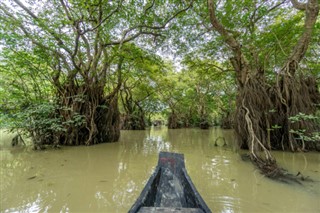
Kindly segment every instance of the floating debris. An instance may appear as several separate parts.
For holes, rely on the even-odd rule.
[[[30,180],[33,179],[34,179],[38,176],[34,175],[36,176],[32,176],[26,179]]]

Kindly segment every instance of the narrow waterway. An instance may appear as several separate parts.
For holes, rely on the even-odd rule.
[[[213,212],[320,212],[320,153],[288,153],[278,152],[274,153],[279,164],[294,174],[300,172],[305,176],[312,178],[315,182],[307,182],[302,185],[291,185],[275,182],[263,177],[253,166],[250,162],[243,162],[234,144],[233,132],[216,128],[208,130],[192,129],[183,129],[171,130],[163,128],[154,128],[144,131],[122,131],[119,143],[102,144],[88,147],[63,147],[58,150],[48,149],[44,151],[34,151],[29,147],[10,147],[11,135],[0,131],[0,154],[1,160],[0,173],[1,177],[0,196],[0,212],[127,212],[135,201],[156,166],[159,151],[167,151],[184,153],[187,170],[200,194]]]

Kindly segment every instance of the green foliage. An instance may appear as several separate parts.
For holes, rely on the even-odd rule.
[[[206,1],[180,1],[176,0],[158,1],[131,0],[127,1],[92,0],[44,1],[22,1],[30,11],[18,6],[17,1],[8,0],[0,3],[0,100],[1,122],[3,127],[14,129],[25,129],[31,133],[36,132],[43,134],[45,139],[53,135],[66,134],[70,129],[81,129],[95,112],[85,111],[81,114],[70,107],[73,103],[82,103],[91,100],[98,101],[113,93],[119,93],[120,112],[136,116],[139,110],[145,117],[158,116],[162,118],[174,113],[182,126],[192,125],[197,126],[205,119],[211,122],[231,115],[235,108],[236,87],[235,82],[235,73],[228,60],[232,55],[223,38],[213,31]],[[302,32],[304,14],[292,9],[291,5],[280,0],[272,1],[232,0],[228,1],[215,1],[218,19],[228,31],[232,35],[241,43],[243,52],[252,70],[262,70],[270,83],[274,83],[276,75]],[[304,71],[319,78],[319,38],[314,36],[306,58],[303,62]],[[298,115],[290,118],[293,123],[305,120],[320,120],[308,115]],[[320,31],[319,21],[315,27],[314,35],[318,35]],[[89,105],[101,109],[108,109],[108,105],[98,105]],[[305,134],[303,130],[291,130],[300,135]],[[82,97],[84,91],[89,91],[90,96]],[[158,54],[172,59],[166,61],[160,57]],[[96,124],[86,129],[95,130]],[[274,124],[273,130],[282,128]],[[99,87],[98,93],[97,98],[93,95]]]
[[[13,131],[23,131],[31,135],[32,132],[37,128],[42,129],[45,133],[48,128],[56,129],[52,127],[48,124],[59,122],[52,115],[54,108],[50,101],[52,99],[53,91],[50,81],[46,75],[49,69],[39,58],[25,51],[12,50],[4,47],[2,52],[0,54],[0,116],[1,124],[0,128],[4,128]]]
[[[124,115],[128,116],[133,119],[140,119],[144,118],[145,121],[148,120],[151,115],[160,111],[161,111],[161,104],[158,99],[157,96],[156,80],[162,75],[162,71],[163,61],[156,55],[152,53],[146,51],[133,44],[124,44],[122,52],[122,57],[124,57],[124,62],[121,74],[121,77],[123,82],[120,91],[120,110]]]
[[[283,127],[278,125],[278,124],[273,125],[271,126],[271,130],[281,129]]]
[[[20,66],[18,70],[19,74],[25,71],[33,73],[27,79],[23,78],[16,85],[21,87],[9,89],[8,102],[4,108],[13,108],[12,103],[14,96],[20,106],[22,95],[33,98],[26,98],[27,106],[37,107],[39,114],[35,114],[31,109],[25,112],[35,119],[41,119],[34,122],[35,127],[39,128],[39,135],[43,129],[44,132],[57,131],[57,137],[67,129],[74,134],[66,133],[60,137],[61,141],[69,141],[78,143],[79,136],[87,144],[102,142],[103,138],[107,140],[117,140],[118,134],[117,120],[118,104],[102,107],[98,104],[107,102],[119,92],[121,85],[129,87],[130,94],[134,96],[133,104],[143,108],[141,101],[152,95],[154,86],[153,82],[159,69],[159,59],[138,47],[136,43],[150,50],[161,42],[168,33],[168,29],[170,22],[186,12],[191,6],[191,2],[172,0],[147,2],[143,0],[134,1],[82,0],[52,1],[25,1],[9,0],[0,3],[0,33],[1,45],[8,50],[0,59],[8,62],[11,54],[16,56],[16,52],[25,52],[30,63],[26,65],[24,57],[20,57],[12,64]],[[30,87],[26,86],[22,88],[20,83],[29,84],[35,75],[38,81],[34,85],[40,87],[39,91],[34,90],[30,91]],[[10,77],[19,76],[10,69],[1,83],[6,84],[10,83]],[[52,100],[56,100],[57,106],[54,105],[53,114],[46,112],[47,104]],[[106,114],[107,110],[116,115],[106,121],[97,113]],[[82,105],[75,96],[80,96],[84,94],[87,97]],[[35,74],[38,69],[47,78],[42,80]],[[15,112],[20,113],[22,108],[18,105]],[[2,68],[6,69],[11,65],[6,62]],[[49,94],[43,94],[43,89],[49,89]],[[84,121],[88,121],[87,126],[83,126]],[[42,85],[42,81],[50,84]],[[150,97],[149,103],[155,99]],[[49,113],[47,120],[44,116]],[[115,135],[109,137],[109,133]],[[33,65],[37,69],[32,69]]]
[[[291,122],[292,123],[298,122],[302,120],[317,120],[318,122],[320,121],[320,117],[311,114],[309,115],[299,112],[299,113],[294,116],[291,116],[289,119]]]
[[[21,111],[11,112],[1,113],[0,116],[1,123],[1,127],[13,132],[17,131],[22,132],[32,138],[32,141],[35,143],[41,142],[42,145],[46,143],[51,144],[57,135],[64,134],[70,127],[81,128],[85,123],[85,117],[74,112],[73,115],[70,119],[66,120],[58,113],[59,110],[64,111],[69,111],[73,109],[63,109],[58,105],[52,102],[44,102],[37,104],[33,104]]]
[[[193,101],[193,104],[197,109],[200,118],[206,117],[211,121],[213,120],[221,122],[221,119],[223,119],[231,113],[233,112],[235,105],[235,95],[236,87],[234,83],[234,73],[225,65],[209,59],[202,59],[189,55],[185,57],[183,63],[186,65],[187,69],[183,71],[183,75],[187,76],[186,81],[189,87],[189,92],[192,87],[193,91],[193,95],[191,97],[191,101]]]
[[[165,71],[161,77],[156,80],[157,87],[157,91],[160,95],[160,99],[167,107],[166,115],[169,116],[176,115],[171,119],[175,118],[179,126],[199,126],[201,122],[207,122],[211,124],[215,121],[220,120],[223,115],[229,113],[234,109],[235,87],[233,80],[232,73],[227,71],[224,66],[216,62],[208,60],[202,60],[191,55],[185,57],[182,64],[184,68],[178,72],[174,72],[174,68],[171,64],[167,64]]]
[[[58,105],[54,98],[54,89],[47,75],[51,70],[42,59],[25,51],[12,51],[3,47],[0,57],[0,114],[0,128],[6,129],[13,132],[17,131],[25,134],[29,136],[36,142],[40,140],[43,142],[53,139],[54,134],[58,135],[65,132],[70,126],[79,127],[83,125],[85,121],[84,116],[73,112],[69,120],[64,120],[58,111],[70,111],[73,109],[66,109]],[[83,101],[82,97],[80,96],[74,98],[77,101]]]
[[[301,139],[305,141],[309,141],[320,142],[320,131],[315,131],[310,133],[310,131],[308,131],[305,129],[290,129],[290,133],[292,133],[296,135]],[[310,114],[308,115],[300,112],[294,116],[291,116],[289,119],[291,123],[297,123],[305,121],[317,122],[316,123],[320,124],[320,116],[315,114],[315,115]]]

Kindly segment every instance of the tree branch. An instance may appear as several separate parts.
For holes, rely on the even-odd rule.
[[[305,7],[305,14],[306,14],[304,26],[304,31],[297,43],[292,53],[289,57],[287,62],[283,69],[285,69],[289,67],[291,74],[295,74],[294,73],[297,68],[298,63],[301,61],[305,54],[308,48],[311,39],[312,33],[313,28],[317,20],[317,19],[319,12],[319,4],[318,0],[308,0]]]
[[[67,59],[65,55],[64,55],[60,52],[54,49],[39,42],[32,36],[31,35],[28,31],[18,19],[8,12],[5,8],[1,8],[4,13],[9,17],[15,21],[17,23],[19,23],[17,27],[21,29],[25,36],[30,39],[32,43],[40,47],[44,50],[48,50],[56,54],[61,58],[64,63],[65,67],[66,65],[67,70],[71,70],[71,69],[68,63],[67,64]]]
[[[89,62],[89,64],[92,60],[92,58],[90,50],[90,45],[87,39],[81,31],[80,26],[80,24],[81,20],[76,20],[72,17],[70,12],[67,6],[64,1],[65,0],[60,0],[60,1],[68,19],[72,22],[73,28],[74,33],[76,34],[74,52],[73,50],[72,56],[72,60],[74,61],[79,49],[79,39],[81,38],[85,44],[86,52]],[[80,63],[82,63],[81,60]],[[75,62],[74,63],[75,65]]]
[[[82,34],[84,34],[90,31],[93,31],[100,27],[103,23],[107,20],[117,12],[118,12],[120,7],[121,7],[123,0],[120,0],[116,8],[107,15],[106,17],[99,21],[99,23],[94,27],[83,31]]]
[[[194,0],[191,0],[190,4],[185,8],[178,11],[164,22],[162,25],[158,26],[152,26],[142,25],[138,25],[137,28],[141,28],[154,29],[164,29],[169,22],[170,22],[179,15],[184,12],[185,12],[192,7]]]
[[[152,30],[161,30],[166,28],[166,25],[179,15],[184,12],[185,12],[190,8],[192,7],[194,0],[191,0],[190,4],[187,7],[180,10],[175,13],[169,18],[161,25],[157,26],[139,25],[134,26],[124,31],[122,39],[118,41],[112,41],[108,43],[104,44],[104,47],[113,45],[117,45],[126,43],[133,40],[141,35],[146,35],[161,36],[161,34],[159,33],[147,31],[147,29]],[[139,32],[134,34],[128,38],[126,38],[127,34],[135,30],[139,30]]]
[[[146,8],[144,12],[145,16],[147,14],[148,10],[149,10],[154,6],[155,0],[152,0],[152,1],[151,5]]]
[[[33,13],[19,0],[13,0],[14,2],[26,12],[36,21],[38,22],[40,27],[48,31],[50,35],[52,35],[57,42],[58,45],[71,55],[72,55],[72,51],[68,48],[66,46],[64,43],[54,31],[52,31],[46,27],[45,26],[39,18]]]
[[[213,27],[222,37],[227,45],[229,46],[233,53],[234,57],[230,58],[231,63],[235,70],[237,75],[237,79],[241,87],[242,86],[248,81],[249,67],[248,62],[242,52],[241,45],[236,39],[218,20],[216,16],[215,9],[216,9],[213,0],[208,0],[208,5],[210,21]]]
[[[286,2],[286,0],[282,0],[282,1],[275,5],[269,9],[268,10],[266,13],[267,14],[275,9],[279,7]],[[263,16],[262,14],[261,16],[255,17],[253,22],[255,23],[259,21]]]
[[[215,6],[212,0],[208,0],[208,4],[210,19],[212,25],[219,33],[223,38],[225,41],[231,48],[234,52],[234,53],[238,55],[241,54],[241,47],[239,43],[228,31],[218,20],[215,13]]]
[[[294,8],[298,9],[299,10],[306,10],[307,3],[301,3],[297,0],[291,0],[291,2]]]
[[[105,47],[109,46],[122,44],[126,43],[135,39],[141,35],[149,35],[158,36],[162,36],[161,34],[152,32],[144,31],[140,31],[136,33],[129,37],[125,39],[124,39],[126,36],[127,32],[125,32],[123,38],[121,40],[117,41],[110,42],[103,45]]]

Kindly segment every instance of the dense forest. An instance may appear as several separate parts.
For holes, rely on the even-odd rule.
[[[7,0],[0,3],[0,111],[1,127],[27,135],[32,138],[35,149],[41,149],[46,145],[88,145],[119,141],[120,129],[133,130],[142,130],[151,125],[166,124],[170,128],[198,127],[204,129],[217,125],[235,130],[239,147],[249,150],[252,161],[270,176],[276,175],[278,168],[270,150],[299,151],[319,150],[320,142],[320,56],[320,43],[319,0],[273,0],[216,1],[174,0],[159,1],[125,0],[54,0],[50,1],[18,0]]]

